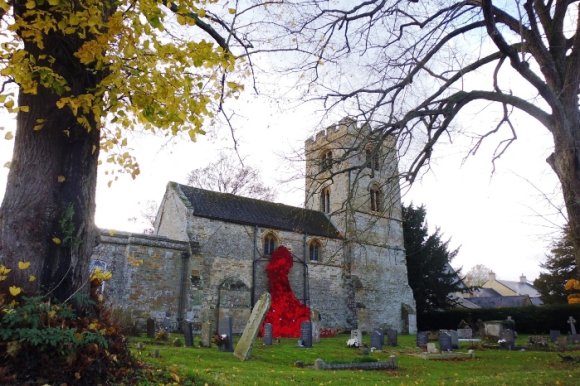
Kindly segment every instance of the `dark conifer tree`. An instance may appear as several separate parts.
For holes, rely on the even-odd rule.
[[[422,206],[415,208],[411,205],[403,208],[403,220],[404,242],[406,253],[409,283],[412,289],[416,302],[418,313],[424,313],[434,310],[452,307],[456,303],[451,294],[458,292],[465,291],[465,286],[460,277],[460,270],[454,270],[450,265],[451,260],[456,256],[458,250],[448,251],[448,241],[443,242],[438,228],[432,235],[428,235],[428,229],[425,223],[426,209]]]

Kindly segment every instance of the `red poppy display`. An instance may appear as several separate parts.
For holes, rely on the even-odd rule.
[[[289,281],[288,276],[293,264],[291,253],[285,246],[280,246],[272,253],[272,257],[266,268],[267,274],[269,281],[269,289],[271,297],[271,305],[264,322],[272,324],[272,329],[274,337],[300,337],[300,323],[310,319],[310,308],[299,301],[296,297],[291,288]],[[263,325],[260,331],[263,332]]]

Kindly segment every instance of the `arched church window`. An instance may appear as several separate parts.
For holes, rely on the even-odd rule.
[[[320,261],[321,245],[320,241],[315,239],[316,240],[312,240],[309,244],[309,257],[310,261]]]
[[[327,187],[322,189],[321,194],[321,211],[325,213],[330,213],[330,189],[331,188]]]
[[[333,163],[332,155],[332,151],[328,150],[326,150],[322,153],[321,160],[321,171],[331,170],[332,166],[332,161]]]
[[[382,199],[382,192],[381,190],[378,186],[374,185],[370,187],[370,207],[371,211],[381,211],[383,206]]]
[[[264,256],[271,256],[277,245],[277,240],[276,238],[273,234],[269,233],[264,237],[263,242],[263,252]]]
[[[366,148],[365,151],[366,163],[366,167],[370,168],[377,171],[380,169],[380,163],[379,154],[377,150],[373,150],[372,148]]]

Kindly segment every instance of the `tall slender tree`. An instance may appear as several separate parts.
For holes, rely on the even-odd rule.
[[[438,228],[433,234],[429,235],[427,225],[425,221],[426,211],[423,206],[415,208],[412,204],[403,208],[403,224],[404,244],[406,252],[409,286],[411,286],[416,303],[418,313],[423,313],[435,310],[449,308],[455,304],[452,294],[464,291],[465,287],[461,280],[460,270],[455,270],[451,267],[450,263],[457,254],[458,250],[449,251],[448,247],[449,241],[442,241]]]

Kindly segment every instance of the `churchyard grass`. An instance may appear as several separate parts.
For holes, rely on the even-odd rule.
[[[216,347],[208,348],[175,347],[169,344],[160,344],[145,338],[133,338],[130,343],[136,357],[168,374],[180,384],[241,385],[373,385],[377,384],[396,385],[447,385],[451,384],[472,385],[578,385],[580,381],[580,363],[565,363],[556,352],[524,351],[510,351],[475,347],[476,359],[450,361],[426,360],[419,357],[420,350],[415,347],[415,336],[399,336],[399,347],[387,347],[381,352],[372,352],[368,354],[372,359],[387,360],[390,355],[397,355],[399,368],[395,370],[368,371],[354,370],[317,370],[312,367],[318,357],[329,363],[340,363],[360,361],[363,356],[358,349],[347,348],[345,343],[349,336],[341,335],[333,338],[324,338],[312,348],[307,349],[298,347],[296,339],[284,339],[270,346],[263,346],[259,338],[256,342],[250,360],[243,362],[234,357],[232,353],[219,351]],[[580,350],[562,353],[580,359]],[[527,336],[519,336],[517,344],[523,346],[527,341]],[[305,364],[304,368],[295,367],[298,360]],[[469,347],[463,344],[459,351],[466,352]],[[155,358],[152,353],[159,349],[159,357]],[[138,342],[145,346],[137,350]]]

